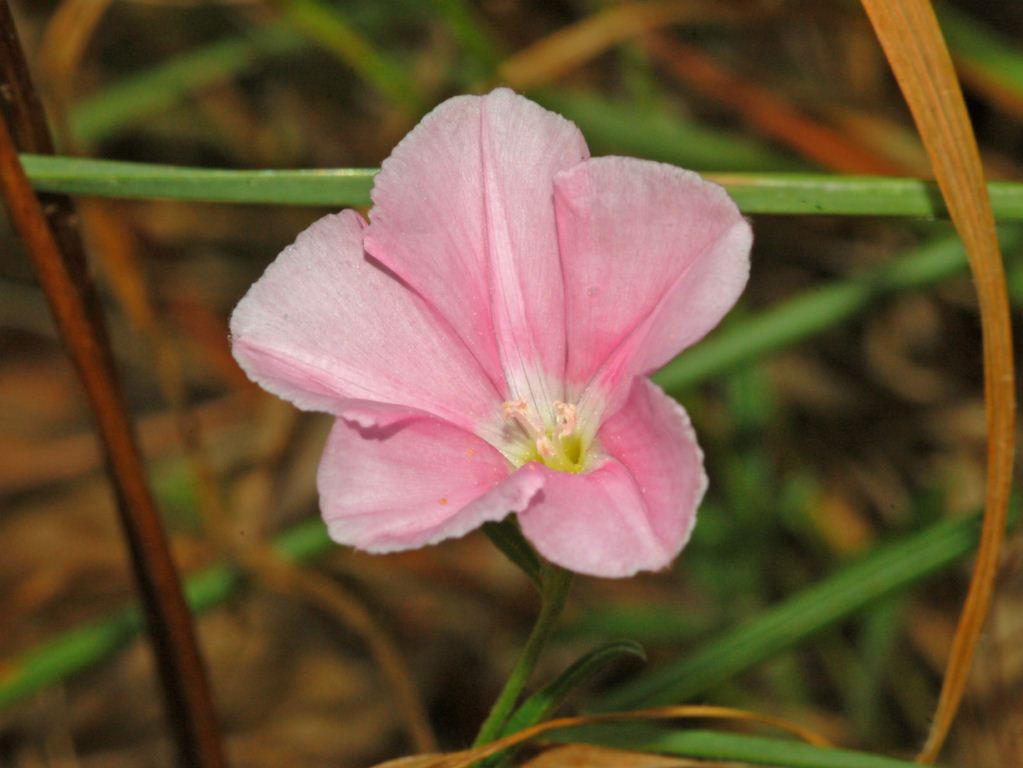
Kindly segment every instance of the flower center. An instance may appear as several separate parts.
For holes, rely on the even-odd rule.
[[[531,461],[538,461],[557,471],[576,473],[583,471],[585,461],[584,443],[577,431],[576,406],[559,401],[554,402],[555,423],[548,427],[531,408],[525,400],[506,401],[502,406],[502,415],[506,421],[516,424],[528,439],[527,447],[521,459],[521,465]]]

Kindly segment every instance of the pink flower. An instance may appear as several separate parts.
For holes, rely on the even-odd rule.
[[[322,512],[334,540],[373,552],[405,550],[460,535],[514,512],[524,534],[545,558],[570,570],[616,578],[668,566],[688,540],[707,481],[698,444],[685,411],[644,376],[705,335],[733,305],[747,281],[752,231],[724,191],[694,174],[668,165],[620,157],[592,158],[576,125],[503,88],[484,96],[455,97],[436,108],[397,146],[376,179],[369,225],[353,210],[321,218],[285,249],[237,306],[231,320],[234,354],[251,379],[303,409],[325,411],[337,417],[317,474]]]

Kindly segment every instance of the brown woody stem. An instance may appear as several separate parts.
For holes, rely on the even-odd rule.
[[[31,188],[19,160],[15,135],[22,150],[46,153],[53,152],[45,115],[32,85],[7,0],[0,0],[0,92],[4,114],[0,122],[0,187],[14,227],[24,243],[69,354],[76,367],[94,415],[145,612],[170,719],[176,737],[182,764],[199,768],[220,768],[226,764],[210,690],[172,555],[147,482],[143,461],[117,377],[95,289],[87,274],[84,251],[75,226],[73,206],[65,196],[53,196],[41,202]]]

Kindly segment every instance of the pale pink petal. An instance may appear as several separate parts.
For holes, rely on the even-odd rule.
[[[517,472],[542,476],[544,488],[526,511],[517,515],[523,532],[545,558],[572,571],[607,577],[626,577],[638,571],[667,568],[688,541],[707,483],[702,464],[702,454],[685,411],[648,380],[637,378],[625,405],[603,424],[597,439],[606,455],[593,470],[579,474],[558,473],[533,462]]]
[[[482,196],[480,124],[481,97],[460,96],[445,101],[428,114],[391,152],[375,179],[371,195],[374,203],[365,237],[367,250],[434,304],[470,348],[495,383],[503,378],[490,315],[490,300]]]
[[[332,539],[375,553],[411,549],[462,535],[488,521],[494,521],[526,508],[540,487],[540,479],[527,475],[509,476],[510,467],[505,458],[490,445],[469,432],[433,417],[394,418],[389,426],[365,428],[340,418],[335,422],[317,473],[321,509]]]
[[[372,190],[374,204],[366,237],[367,249],[432,303],[475,354],[497,386],[508,380],[508,398],[525,398],[542,407],[559,398],[565,351],[562,279],[553,206],[553,177],[589,155],[584,140],[575,125],[504,88],[482,97],[464,96],[449,100],[433,111],[404,139],[385,162]]]
[[[634,382],[624,407],[604,422],[598,434],[601,448],[627,468],[639,487],[646,503],[649,521],[657,537],[674,556],[685,546],[695,525],[697,509],[709,484],[703,466],[703,455],[688,415],[683,407],[649,379],[638,377]]]
[[[568,358],[566,376],[571,394],[577,397],[589,384],[594,386],[588,397],[604,398],[611,413],[628,393],[633,375],[651,372],[706,334],[734,304],[747,282],[751,229],[723,189],[691,172],[660,163],[619,157],[590,159],[555,178],[555,197],[565,289]]]
[[[237,306],[230,320],[234,355],[248,375],[270,391],[306,409],[342,414],[348,408],[370,409],[372,403],[393,404],[430,413],[482,434],[490,433],[501,399],[471,353],[425,302],[384,269],[365,256],[362,247],[363,220],[356,213],[347,211],[321,219],[308,228],[273,262]]]

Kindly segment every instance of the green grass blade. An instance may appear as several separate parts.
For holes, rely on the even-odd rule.
[[[118,611],[102,620],[75,628],[0,667],[0,708],[12,705],[38,691],[88,667],[123,647],[138,635],[143,626],[142,616],[136,606]]]
[[[460,44],[471,56],[477,64],[481,75],[489,75],[495,71],[505,53],[503,44],[488,32],[478,17],[476,9],[464,0],[433,0],[433,4],[439,16]]]
[[[935,238],[906,254],[861,276],[841,280],[799,295],[753,317],[729,324],[703,342],[686,351],[669,363],[653,377],[659,385],[671,392],[720,374],[735,366],[810,337],[838,324],[862,311],[880,296],[903,290],[923,287],[965,270],[966,258],[961,241],[953,232]],[[1004,253],[1014,255],[1023,245],[1023,229],[1016,227],[1002,227],[1000,237]]]
[[[957,63],[964,64],[983,73],[985,77],[1003,89],[1023,97],[1023,52],[1010,41],[965,13],[945,3],[941,3],[936,6],[943,33]]]
[[[145,118],[171,108],[191,93],[214,83],[224,82],[271,56],[295,52],[302,48],[304,41],[300,34],[279,25],[272,25],[252,30],[246,35],[221,41],[174,59],[107,88],[76,106],[71,114],[70,123],[72,134],[81,142],[96,143]]]
[[[548,718],[565,700],[576,689],[591,679],[610,664],[625,657],[631,657],[646,661],[646,654],[639,644],[630,640],[620,640],[603,644],[581,657],[554,680],[525,700],[506,722],[501,732],[501,736],[506,736],[536,724]]]
[[[370,42],[359,33],[339,7],[316,0],[276,0],[276,4],[281,8],[286,22],[299,32],[331,53],[354,70],[370,86],[391,100],[394,104],[414,112],[421,111],[418,89],[405,69],[375,48]]]
[[[668,730],[663,728],[619,726],[601,726],[555,732],[548,737],[565,742],[582,741],[615,748],[654,752],[684,757],[748,764],[777,766],[781,768],[918,768],[918,764],[894,758],[850,750],[818,747],[790,739],[772,738],[704,730]]]
[[[136,606],[130,606],[98,621],[86,624],[57,637],[0,666],[0,708],[8,706],[93,665],[117,651],[139,634],[143,625],[141,615]],[[219,564],[187,578],[185,586],[186,599],[193,612],[202,613],[223,602],[243,583],[241,573],[235,568]],[[283,557],[292,562],[306,562],[321,555],[333,546],[321,521],[317,519],[301,523],[274,540],[274,548]]]
[[[678,661],[648,672],[597,699],[593,707],[596,712],[684,702],[783,651],[799,644],[816,633],[864,609],[881,599],[922,581],[966,556],[978,543],[979,517],[975,515],[967,518],[942,522],[896,543],[877,548],[856,563],[770,609],[750,623],[713,640]]]

